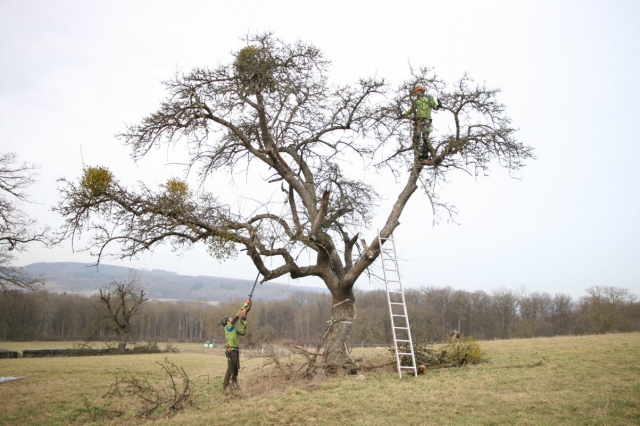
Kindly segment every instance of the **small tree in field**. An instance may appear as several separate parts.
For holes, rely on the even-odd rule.
[[[467,75],[450,87],[426,69],[412,70],[407,81],[395,88],[379,77],[363,79],[351,86],[333,86],[328,83],[328,63],[316,47],[300,42],[289,44],[269,34],[247,37],[245,46],[235,53],[231,63],[213,68],[198,68],[165,82],[169,95],[157,110],[120,135],[138,160],[164,144],[182,144],[191,158],[186,170],[198,167],[203,183],[226,172],[232,177],[246,171],[273,185],[273,190],[234,207],[208,192],[195,196],[183,181],[174,179],[154,190],[142,185],[137,189],[126,188],[105,168],[87,168],[80,182],[64,180],[58,210],[66,219],[65,235],[74,236],[83,231],[92,231],[92,240],[85,249],[93,250],[99,261],[108,245],[117,244],[116,257],[131,257],[154,248],[156,244],[167,241],[179,251],[198,243],[207,245],[214,257],[225,258],[244,248],[265,281],[288,275],[295,279],[313,276],[321,278],[333,296],[332,317],[322,344],[326,363],[334,370],[344,365],[347,358],[344,348],[356,315],[353,288],[356,281],[381,253],[377,237],[370,233],[368,246],[359,232],[374,229],[372,219],[380,194],[396,200],[378,227],[383,238],[391,236],[409,199],[421,184],[435,208],[448,206],[439,203],[436,190],[455,169],[476,173],[484,171],[495,160],[511,171],[521,168],[525,159],[532,157],[532,149],[516,141],[504,107],[496,101],[497,90],[476,85]],[[413,122],[400,116],[410,105],[409,93],[419,83],[441,99],[444,112],[450,115],[451,129],[432,139],[432,158],[422,160],[412,142]],[[397,194],[382,194],[363,178],[364,167],[390,173],[398,185]]]
[[[133,272],[119,281],[114,281],[99,290],[99,296],[96,304],[97,320],[94,326],[95,329],[94,334],[102,330],[117,337],[119,339],[118,352],[125,353],[127,343],[134,332],[133,319],[139,314],[140,306],[147,300],[145,292],[140,286],[139,277],[138,273]]]

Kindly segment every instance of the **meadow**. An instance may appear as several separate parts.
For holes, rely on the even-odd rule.
[[[488,362],[456,368],[430,369],[418,377],[406,376],[400,379],[394,367],[363,372],[364,379],[355,376],[321,377],[308,381],[289,383],[261,378],[265,358],[243,356],[239,389],[229,394],[222,393],[222,380],[226,367],[226,359],[221,348],[205,348],[199,344],[179,344],[180,353],[141,355],[23,359],[0,359],[0,376],[26,376],[23,380],[0,384],[0,425],[65,425],[74,424],[129,425],[147,424],[196,425],[204,424],[271,425],[545,425],[639,425],[640,418],[640,333],[628,333],[479,342],[486,354]],[[164,374],[159,365],[165,358],[184,369],[194,385],[191,405],[169,415],[154,413],[148,418],[137,417],[135,401],[104,398],[118,371],[127,371],[156,383],[163,383]],[[71,347],[70,342],[2,342],[0,346],[7,350]],[[390,355],[386,348],[356,349],[352,356],[365,356],[370,360],[381,360]],[[84,402],[91,406],[124,410],[124,416],[89,415]]]

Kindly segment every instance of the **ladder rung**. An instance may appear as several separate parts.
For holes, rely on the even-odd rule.
[[[408,330],[408,327],[394,327],[394,329]]]
[[[393,305],[404,305],[404,303],[396,302],[389,302]]]
[[[414,355],[411,353],[398,353],[398,355]]]
[[[388,291],[388,293],[392,293],[401,294],[404,292],[400,291]]]
[[[404,342],[408,343],[411,341],[409,340],[396,339],[396,342]]]
[[[394,314],[391,316],[398,317],[406,317],[406,315],[402,314]]]
[[[402,366],[399,368],[408,369],[413,369],[416,367],[410,366]]]

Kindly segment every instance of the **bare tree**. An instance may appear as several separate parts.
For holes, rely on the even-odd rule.
[[[111,255],[131,258],[168,240],[176,250],[184,250],[199,242],[207,245],[214,256],[222,259],[243,247],[266,282],[287,274],[296,279],[315,275],[323,280],[333,297],[332,317],[321,345],[327,364],[338,369],[347,360],[344,348],[356,316],[353,287],[357,279],[376,259],[381,249],[374,233],[367,244],[359,232],[374,229],[371,222],[380,194],[363,178],[362,169],[372,166],[383,172],[390,172],[400,186],[396,198],[379,229],[383,238],[392,234],[409,199],[421,185],[435,208],[451,209],[438,201],[436,188],[455,170],[464,170],[472,174],[484,172],[494,160],[510,170],[520,169],[533,150],[517,141],[503,105],[496,101],[498,90],[475,84],[467,75],[450,87],[425,68],[411,71],[408,81],[393,89],[383,78],[362,79],[352,86],[333,86],[328,83],[328,63],[316,47],[300,42],[288,44],[268,33],[247,37],[245,46],[235,53],[232,63],[211,68],[198,68],[164,82],[169,94],[158,110],[120,135],[137,159],[166,144],[183,144],[191,159],[186,170],[197,168],[203,183],[224,171],[232,177],[243,169],[273,185],[273,192],[254,201],[246,200],[244,209],[233,208],[208,192],[194,196],[183,180],[171,179],[155,191],[142,184],[137,190],[123,187],[106,167],[87,167],[80,181],[62,180],[62,200],[56,209],[67,219],[63,235],[74,238],[89,230],[93,236],[86,248],[96,255],[98,263],[112,242],[119,248]],[[433,139],[431,159],[422,160],[412,142],[412,122],[400,116],[410,106],[409,92],[418,82],[439,96],[452,124],[450,130]],[[300,256],[302,252],[313,253],[314,257]]]
[[[504,287],[502,287],[497,289],[493,290],[493,300],[492,309],[494,316],[494,320],[498,326],[499,332],[498,334],[501,339],[507,339],[511,338],[512,328],[517,316],[518,298],[514,291]]]
[[[94,334],[102,330],[117,336],[119,340],[118,351],[125,354],[127,344],[134,331],[133,320],[139,313],[140,308],[143,302],[147,301],[145,291],[141,288],[139,272],[132,272],[120,280],[114,281],[100,289],[96,308],[98,315],[94,328]]]
[[[537,292],[529,293],[522,287],[519,302],[521,321],[519,334],[526,337],[536,337],[547,334],[544,331],[545,320],[549,315],[551,309],[552,301],[551,296],[545,293]]]
[[[39,292],[42,291],[42,282],[35,278],[31,277],[20,268],[10,266],[15,259],[13,252],[22,252],[27,250],[28,243],[38,242],[47,245],[52,243],[48,228],[37,229],[36,221],[25,214],[20,207],[21,203],[30,202],[25,189],[34,183],[35,171],[35,166],[26,163],[18,164],[15,153],[2,153],[0,157],[0,286],[4,292],[12,290],[21,289]]]
[[[571,333],[575,324],[575,315],[576,313],[575,304],[570,295],[558,293],[553,298],[550,307],[550,320],[553,325],[553,335],[562,335]]]
[[[627,289],[613,286],[593,286],[586,290],[587,296],[582,297],[579,303],[579,314],[578,321],[585,332],[598,334],[605,333],[627,331],[631,329],[630,325],[635,306],[633,305],[638,297]]]

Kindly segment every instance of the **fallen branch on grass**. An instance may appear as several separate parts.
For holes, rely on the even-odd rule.
[[[92,421],[95,421],[101,418],[109,418],[109,419],[117,417],[124,415],[124,411],[120,410],[110,410],[106,409],[93,405],[89,402],[87,397],[84,397],[84,407],[86,411],[89,415]]]
[[[524,365],[523,364],[513,365],[503,366],[503,368],[526,368],[537,367],[542,366],[545,362],[549,362],[548,358],[547,357],[543,357],[538,362],[530,364]]]

